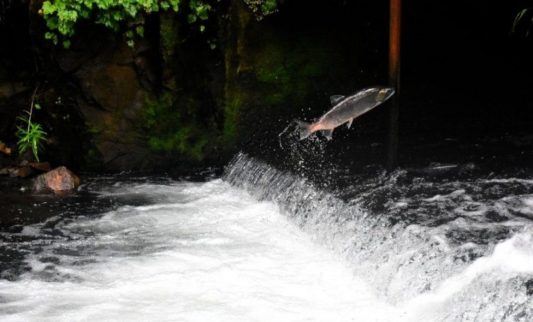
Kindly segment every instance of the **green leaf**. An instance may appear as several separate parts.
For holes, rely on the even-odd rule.
[[[136,32],[138,36],[143,37],[144,35],[144,28],[141,24],[141,26],[137,26],[135,29]]]
[[[37,161],[39,161],[39,151],[42,150],[43,142],[46,142],[46,137],[47,133],[43,130],[42,126],[38,123],[30,121],[31,114],[31,110],[29,111],[24,111],[30,116],[28,117],[22,115],[16,118],[23,122],[23,126],[17,126],[16,135],[19,139],[17,143],[19,154],[23,153],[30,149],[32,150],[32,153]],[[35,104],[34,107],[40,106],[39,104]]]
[[[49,40],[53,40],[53,39],[57,38],[57,35],[51,32],[46,32],[45,35],[45,39]]]
[[[45,15],[49,15],[54,13],[58,10],[57,9],[54,4],[53,5],[50,1],[46,1],[44,2],[42,7],[44,16]]]
[[[145,37],[145,31],[143,25],[147,14],[154,12],[171,11],[178,12],[182,0],[43,0],[42,5],[43,14],[47,30],[43,37],[55,44],[61,43],[67,49],[71,44],[70,39],[75,34],[78,24],[82,21],[102,25],[111,30],[118,33],[125,33],[132,29],[136,35],[126,35],[128,45],[133,46],[134,37]],[[192,24],[199,20],[206,21],[213,9],[208,0],[191,0],[187,3],[189,11],[184,17]],[[198,28],[204,33],[206,23],[202,23]]]

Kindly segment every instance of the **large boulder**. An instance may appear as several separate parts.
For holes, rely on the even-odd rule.
[[[58,194],[74,191],[80,184],[80,180],[79,177],[65,167],[61,166],[39,176],[34,180],[33,187],[33,191],[37,193],[48,192],[52,192]]]

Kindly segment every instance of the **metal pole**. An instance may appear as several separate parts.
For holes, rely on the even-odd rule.
[[[390,0],[390,16],[389,39],[389,83],[391,87],[395,88],[396,94],[392,97],[390,105],[389,126],[387,166],[390,171],[398,166],[399,124],[400,81],[400,59],[401,13],[401,0]]]

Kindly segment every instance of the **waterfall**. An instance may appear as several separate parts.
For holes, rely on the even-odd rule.
[[[503,179],[483,179],[449,182],[432,182],[428,180],[408,180],[409,184],[401,183],[402,177],[409,175],[404,171],[398,171],[390,175],[383,174],[374,180],[381,184],[368,184],[369,188],[348,200],[341,199],[331,192],[322,191],[304,177],[281,171],[241,153],[226,168],[224,179],[234,186],[244,189],[257,199],[272,201],[297,225],[312,236],[316,243],[326,246],[352,264],[354,273],[369,282],[383,299],[405,309],[406,316],[425,316],[431,320],[484,320],[525,321],[533,316],[533,223],[530,218],[533,211],[533,194],[506,194],[512,192],[532,191],[533,181],[513,178]],[[399,196],[386,201],[375,212],[369,209],[373,199],[380,200],[385,190],[387,196]],[[431,195],[431,191],[448,191],[448,193]]]

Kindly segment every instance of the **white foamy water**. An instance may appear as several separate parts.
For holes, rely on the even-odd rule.
[[[162,185],[122,185],[102,193],[129,196],[142,196],[152,201],[151,206],[123,207],[99,216],[63,220],[53,219],[56,238],[48,242],[44,237],[35,242],[41,244],[38,252],[28,254],[25,259],[32,269],[15,281],[0,280],[0,320],[5,321],[396,321],[399,317],[399,310],[376,299],[370,286],[355,276],[347,264],[319,245],[287,219],[273,203],[256,201],[246,193],[220,180],[207,183],[174,183]],[[20,235],[38,235],[48,224],[25,227]]]
[[[237,156],[226,170],[225,180],[251,193],[257,200],[273,200],[291,220],[318,242],[339,254],[353,267],[354,274],[368,282],[381,300],[394,305],[400,314],[393,317],[391,321],[533,321],[533,223],[529,218],[530,189],[513,180],[487,186],[483,180],[446,182],[415,182],[405,185],[395,179],[406,175],[400,171],[380,178],[371,178],[361,184],[370,183],[371,187],[356,194],[346,203],[329,192],[317,188],[309,180],[276,169],[262,162],[242,154]],[[431,194],[426,191],[440,191]],[[388,193],[383,197],[383,189]]]
[[[82,191],[98,193],[85,199],[71,199],[44,223],[0,231],[0,269],[0,304],[0,321],[401,321],[408,322],[429,321],[533,321],[533,224],[531,220],[533,193],[527,185],[514,179],[500,181],[413,182],[407,185],[396,181],[403,173],[375,178],[378,182],[345,201],[330,192],[315,187],[311,181],[279,170],[241,154],[227,167],[224,179],[203,183],[177,182],[151,178],[130,178],[125,182],[112,178],[94,178]]]

